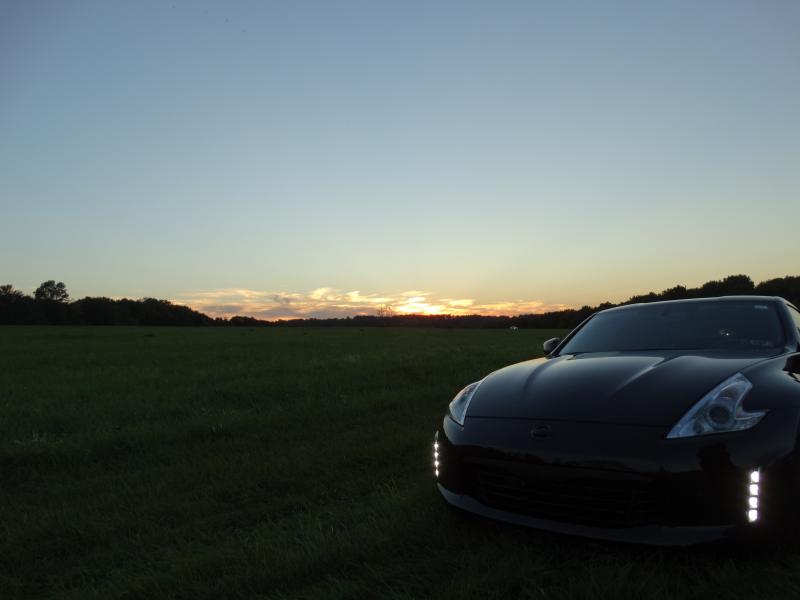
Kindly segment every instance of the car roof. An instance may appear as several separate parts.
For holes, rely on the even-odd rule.
[[[673,300],[627,304],[606,309],[598,312],[607,312],[624,310],[636,307],[658,305],[670,305],[686,303],[707,302],[771,302],[780,302],[789,305],[788,301],[781,297],[775,296],[745,295],[737,295],[733,296],[708,297]]]

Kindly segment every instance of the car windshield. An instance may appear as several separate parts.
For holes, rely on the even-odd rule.
[[[783,327],[775,304],[771,302],[735,301],[707,302],[709,301],[645,305],[606,312],[597,314],[567,342],[560,352],[564,354],[617,351],[691,349],[772,349],[781,347],[784,343]]]

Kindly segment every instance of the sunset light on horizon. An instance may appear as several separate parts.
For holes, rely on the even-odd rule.
[[[282,320],[298,318],[315,318],[346,317],[365,315],[446,315],[456,316],[471,315],[501,316],[521,314],[537,314],[571,307],[561,304],[548,305],[537,301],[514,300],[502,302],[480,303],[473,299],[460,299],[440,298],[432,293],[416,290],[387,295],[363,294],[359,291],[344,292],[330,288],[319,288],[307,293],[293,293],[232,289],[194,292],[172,300],[176,303],[182,304],[214,317],[229,318],[235,316],[245,316],[269,320]]]

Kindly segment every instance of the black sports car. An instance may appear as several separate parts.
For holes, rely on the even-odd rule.
[[[433,469],[441,495],[453,506],[490,518],[565,533],[618,540],[663,544],[686,544],[770,531],[800,531],[800,446],[800,311],[781,297],[736,296],[627,305],[595,313],[562,340],[552,339],[544,343],[545,357],[505,367],[464,388],[453,399],[433,442]]]

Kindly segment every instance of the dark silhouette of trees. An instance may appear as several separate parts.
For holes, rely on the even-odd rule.
[[[731,275],[720,281],[710,281],[701,286],[700,291],[700,296],[738,295],[754,294],[755,285],[749,276],[743,275]]]
[[[49,280],[42,283],[34,292],[34,300],[36,304],[37,313],[43,313],[45,322],[49,324],[66,324],[71,322],[71,311],[68,305],[69,295],[65,285],[62,281],[57,283],[53,280]]]
[[[616,305],[606,302],[595,307],[585,306],[578,309],[568,309],[540,314],[526,314],[514,316],[450,315],[404,315],[392,314],[391,310],[381,307],[376,315],[321,319],[314,318],[272,322],[245,316],[235,316],[229,319],[212,318],[188,307],[152,298],[137,300],[100,297],[87,297],[70,302],[66,287],[63,283],[51,280],[41,284],[31,297],[9,284],[0,285],[0,324],[150,325],[155,326],[242,326],[246,327],[349,326],[365,327],[380,326],[459,328],[507,328],[513,325],[522,328],[572,328],[595,312]],[[789,276],[767,280],[756,285],[747,275],[733,275],[718,281],[710,281],[696,288],[690,288],[680,285],[661,291],[632,297],[623,304],[713,296],[753,294],[784,297],[795,305],[800,305],[800,276]]]
[[[69,302],[66,287],[62,282],[47,281],[38,287],[32,298],[8,284],[0,286],[0,324],[65,324],[88,325],[196,325],[227,324],[227,322],[213,319],[186,306],[172,304],[170,301],[147,298],[141,300],[119,299],[112,299],[104,297],[89,297]]]
[[[394,316],[394,312],[390,305],[382,304],[377,307],[376,312],[377,316],[382,318]]]
[[[755,289],[755,293],[772,296],[780,296],[785,298],[791,302],[796,306],[800,307],[800,276],[788,276],[781,278],[777,278],[765,281],[758,284]]]
[[[37,308],[33,299],[22,292],[13,288],[10,284],[0,285],[0,324],[28,324],[37,322]]]
[[[223,321],[223,324],[228,324],[232,326],[257,327],[274,326],[276,322],[272,322],[246,316],[235,316],[230,318],[227,322]]]
[[[57,283],[53,280],[49,280],[42,283],[34,292],[34,299],[38,301],[67,302],[69,297],[65,284],[62,281]]]
[[[744,275],[733,275],[720,280],[709,281],[697,288],[687,288],[681,285],[670,288],[659,293],[651,292],[644,295],[634,296],[622,304],[627,304],[669,300],[735,295],[762,294],[756,290],[751,277]]]

